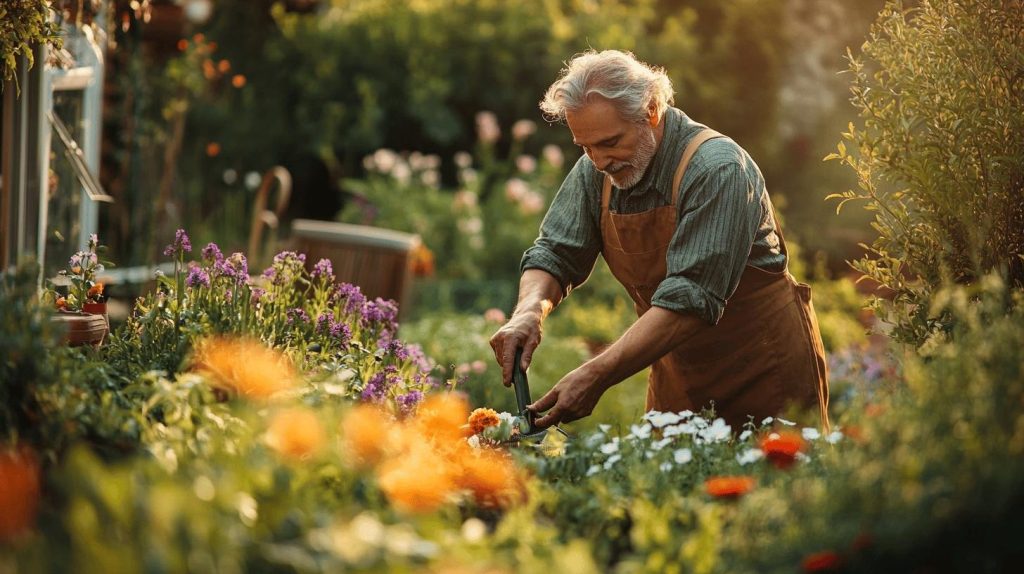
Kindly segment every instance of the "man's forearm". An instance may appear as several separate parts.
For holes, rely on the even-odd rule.
[[[520,282],[518,300],[513,315],[524,313],[536,313],[541,321],[558,305],[562,297],[562,289],[560,283],[551,273],[538,269],[527,269],[522,275]]]
[[[609,388],[650,365],[700,331],[710,327],[705,321],[692,314],[679,313],[659,307],[653,307],[642,316],[614,343],[587,363],[585,367],[592,370],[594,376],[604,388]]]

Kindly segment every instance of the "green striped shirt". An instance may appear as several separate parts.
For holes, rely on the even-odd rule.
[[[713,325],[720,321],[726,302],[735,290],[746,265],[776,272],[784,270],[787,261],[780,248],[771,204],[761,172],[749,155],[730,138],[717,138],[704,143],[694,155],[681,182],[678,207],[679,221],[667,253],[667,275],[653,295],[652,305],[697,315]],[[584,153],[567,176],[541,224],[539,236],[522,257],[521,270],[534,268],[548,271],[560,281],[564,296],[587,280],[601,250],[600,203],[603,176]],[[705,127],[674,107],[665,112],[665,134],[643,179],[630,189],[612,188],[609,208],[617,213],[633,214],[670,204],[672,194],[671,185],[679,159],[692,136]]]

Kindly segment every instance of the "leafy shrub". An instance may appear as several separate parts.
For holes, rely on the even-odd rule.
[[[876,306],[883,319],[894,324],[899,339],[920,345],[940,321],[928,315],[933,292],[946,276],[961,283],[972,283],[986,273],[997,272],[1016,288],[1024,287],[1024,101],[1022,82],[1024,40],[1020,33],[1021,6],[1014,0],[933,0],[905,10],[901,2],[891,2],[879,16],[860,57],[850,56],[852,102],[862,118],[859,127],[851,124],[835,154],[829,155],[856,170],[860,188],[835,195],[843,204],[857,199],[875,214],[874,227],[880,235],[854,267],[894,292],[891,304],[880,300]]]

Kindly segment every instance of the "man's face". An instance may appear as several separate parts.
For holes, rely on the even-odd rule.
[[[650,122],[637,123],[625,120],[610,101],[601,97],[592,97],[588,103],[577,111],[567,111],[566,119],[573,136],[574,143],[582,147],[597,169],[611,177],[613,183],[620,189],[632,187],[643,177],[657,149],[656,132]]]

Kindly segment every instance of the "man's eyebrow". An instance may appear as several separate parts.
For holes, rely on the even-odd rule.
[[[615,134],[604,139],[592,145],[596,146],[607,145],[612,145],[613,142],[618,139],[621,138],[622,134]],[[573,145],[582,146],[586,144],[580,144],[574,137],[572,141]]]

